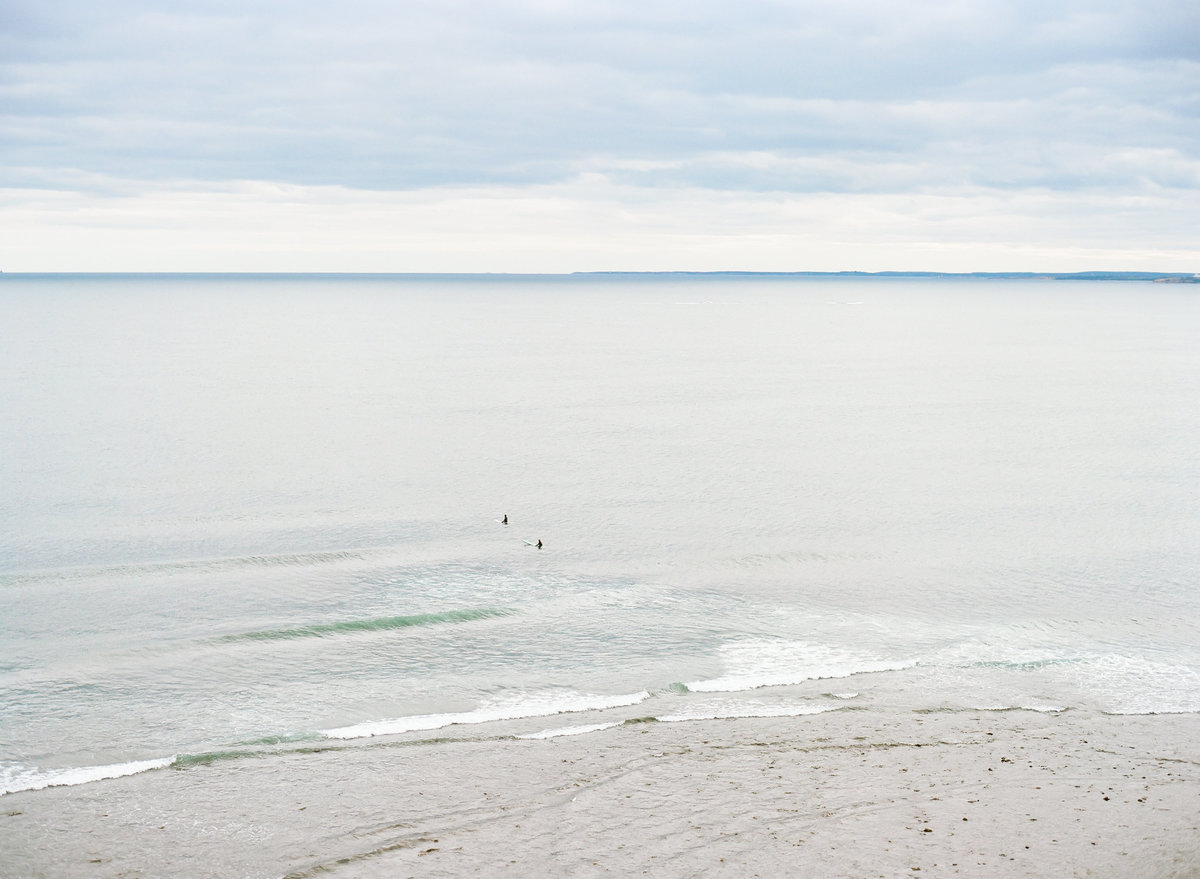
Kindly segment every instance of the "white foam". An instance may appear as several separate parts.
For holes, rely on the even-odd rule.
[[[714,679],[685,683],[691,692],[734,692],[764,687],[794,685],[810,680],[844,678],[858,674],[901,670],[913,667],[916,661],[889,659],[806,642],[764,640],[747,640],[722,645],[719,652],[727,670],[725,674]]]
[[[1112,714],[1155,714],[1200,713],[1200,670],[1192,666],[1132,654],[1086,649],[1069,651],[1060,647],[972,639],[938,651],[929,665],[941,669],[942,693],[956,694],[967,707],[979,710],[1026,710],[1055,713],[1077,705],[1091,705]]]
[[[474,724],[630,706],[644,701],[650,694],[645,691],[635,694],[608,696],[554,691],[518,694],[492,700],[472,711],[407,717],[369,722],[346,727],[323,731],[323,735],[337,739],[350,739],[437,729],[458,724]]]
[[[520,739],[528,739],[539,740],[565,736],[571,736],[585,734],[615,727],[622,724],[618,721],[587,725],[575,726],[545,730],[535,733],[521,734],[514,737]]]
[[[1107,655],[1073,669],[1075,680],[1096,697],[1105,711],[1111,714],[1134,715],[1200,713],[1200,673],[1192,667],[1150,660],[1137,656]]]
[[[735,703],[713,706],[697,706],[681,713],[661,716],[656,719],[662,722],[680,722],[745,718],[795,717],[820,714],[840,710],[837,706],[805,704],[774,704]]]
[[[1014,643],[1010,635],[998,641],[984,640],[970,640],[959,642],[938,651],[932,659],[936,664],[962,668],[970,668],[978,666],[989,666],[1019,670],[1033,670],[1053,665],[1068,663],[1077,660],[1078,656],[1057,647]]]
[[[1015,710],[1030,711],[1042,713],[1058,713],[1068,710],[1067,706],[1045,703],[1035,703],[1016,702],[1012,704],[997,704],[975,705],[969,706],[972,710],[987,711],[1011,711]]]
[[[172,757],[99,766],[79,767],[48,771],[12,765],[0,768],[0,795],[26,791],[40,790],[51,786],[74,786],[102,780],[118,778],[167,767],[174,763],[176,758]]]
[[[1114,715],[1155,715],[1178,714],[1191,714],[1200,713],[1200,707],[1193,704],[1182,705],[1146,704],[1139,704],[1134,701],[1107,709],[1106,713]]]

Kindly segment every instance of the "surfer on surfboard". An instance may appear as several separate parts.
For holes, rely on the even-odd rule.
[[[501,520],[501,524],[506,525],[508,524],[508,518],[506,512]]]

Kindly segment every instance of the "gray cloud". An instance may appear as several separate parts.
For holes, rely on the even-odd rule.
[[[1005,188],[1195,188],[1200,157],[1200,6],[1175,2],[914,2],[710,2],[346,2],[338,5],[260,0],[175,3],[126,0],[43,3],[8,0],[0,21],[0,159],[4,184],[76,187],[90,175],[146,180],[259,180],[383,189],[568,180],[584,171],[639,185],[794,191],[882,192],[971,185]]]

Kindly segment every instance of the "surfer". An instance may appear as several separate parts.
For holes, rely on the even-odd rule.
[[[506,525],[508,524],[508,518],[506,513],[505,513],[502,520],[501,519],[501,524]]]
[[[539,538],[536,544],[536,548],[541,549],[543,545],[541,539]]]

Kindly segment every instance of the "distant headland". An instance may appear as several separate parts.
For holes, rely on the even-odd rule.
[[[107,279],[152,280],[156,279],[227,280],[233,279],[294,280],[329,280],[333,279],[400,280],[444,279],[461,281],[624,277],[665,278],[858,279],[887,279],[1129,281],[1200,284],[1200,273],[1131,271],[1033,272],[841,271],[690,271],[686,270],[646,271],[639,270],[552,272],[222,272],[198,272],[180,271],[156,272],[2,272],[6,282],[27,279]]]
[[[575,272],[580,275],[667,275],[690,276],[738,276],[804,278],[900,278],[929,279],[933,278],[964,279],[1047,280],[1123,281],[1148,281],[1168,283],[1200,283],[1200,273],[1173,273],[1126,271],[1088,271],[1063,273],[1041,272],[972,272],[892,271],[869,272],[861,271],[818,272],[808,271],[771,272],[755,271],[713,271],[709,272],[675,271],[644,272],[628,271]]]

